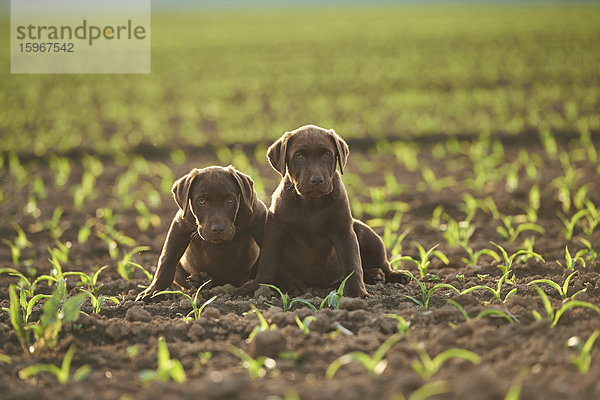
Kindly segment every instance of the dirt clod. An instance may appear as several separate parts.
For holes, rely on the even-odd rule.
[[[127,320],[132,321],[136,321],[147,322],[151,321],[152,317],[150,313],[146,310],[140,306],[136,305],[127,310],[126,315]]]
[[[367,307],[367,302],[362,299],[358,298],[346,297],[344,297],[340,300],[339,305],[339,309],[343,309],[351,311],[354,310],[362,309],[366,309]]]
[[[261,356],[276,357],[278,353],[284,351],[286,347],[286,339],[282,332],[278,330],[272,330],[266,331],[257,334],[251,344],[250,352],[253,357]]]

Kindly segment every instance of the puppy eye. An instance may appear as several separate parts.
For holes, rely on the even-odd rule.
[[[323,153],[323,158],[325,158],[326,159],[331,157],[332,155],[332,153],[328,151],[327,151]]]
[[[296,158],[294,159],[300,160],[304,158],[304,154],[300,152],[299,152],[297,153],[296,153],[294,157]]]
[[[198,199],[198,204],[202,205],[206,205],[206,200],[202,198],[200,199]]]
[[[235,200],[233,197],[230,197],[226,199],[226,202],[229,204],[233,204]]]

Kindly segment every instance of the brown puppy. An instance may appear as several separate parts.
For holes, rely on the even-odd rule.
[[[243,286],[237,293],[244,295],[252,293],[260,283],[275,283],[290,291],[304,290],[306,286],[325,287],[337,286],[347,275],[353,272],[345,287],[345,295],[356,297],[368,296],[364,283],[372,283],[384,281],[408,283],[408,277],[391,269],[382,240],[373,230],[363,223],[352,218],[349,201],[340,175],[347,161],[349,150],[347,144],[332,130],[326,130],[311,124],[286,133],[269,148],[267,155],[271,165],[284,177],[273,195],[271,207],[268,213],[264,239],[256,278]],[[340,173],[335,169],[338,164]]]
[[[229,283],[238,286],[248,281],[253,276],[263,236],[267,210],[265,205],[258,198],[254,190],[254,183],[251,178],[230,166],[226,168],[215,166],[202,169],[195,169],[174,183],[172,191],[179,209],[172,222],[159,259],[157,269],[151,285],[137,296],[137,300],[147,299],[157,292],[167,288],[174,282],[183,287],[188,287],[188,281],[192,275],[207,274],[215,285],[219,285]]]

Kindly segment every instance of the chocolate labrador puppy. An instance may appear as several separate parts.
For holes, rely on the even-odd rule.
[[[158,266],[151,285],[137,296],[137,300],[147,299],[157,292],[168,288],[174,280],[179,286],[187,287],[190,279],[202,274],[208,275],[214,285],[231,284],[238,286],[252,278],[259,255],[259,247],[262,242],[267,211],[266,206],[258,198],[254,190],[254,183],[251,178],[230,166],[225,168],[215,166],[202,169],[195,169],[175,182],[172,188],[175,201],[179,208],[172,222],[158,262]]]
[[[256,278],[240,288],[238,294],[249,295],[257,288],[259,283],[274,283],[290,291],[304,290],[306,286],[325,287],[337,286],[347,275],[353,273],[346,284],[344,292],[346,296],[359,297],[369,296],[363,283],[374,283],[383,281],[407,283],[409,277],[391,269],[382,240],[372,229],[362,222],[352,218],[348,197],[340,176],[346,164],[349,152],[347,144],[332,130],[327,130],[311,124],[286,133],[269,148],[267,156],[271,165],[284,177],[272,197],[272,203],[267,218],[265,234]],[[340,173],[335,169],[338,164]]]

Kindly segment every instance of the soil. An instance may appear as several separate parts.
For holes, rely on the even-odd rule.
[[[101,295],[116,296],[121,304],[106,303],[99,314],[93,314],[88,299],[81,308],[90,316],[81,315],[77,323],[64,325],[57,347],[32,356],[23,353],[7,313],[0,313],[0,352],[11,357],[11,363],[0,363],[0,397],[7,399],[168,398],[239,399],[289,398],[314,399],[385,399],[406,397],[428,382],[447,381],[447,392],[434,398],[463,399],[503,399],[511,385],[522,382],[521,399],[600,399],[600,353],[596,344],[588,374],[580,374],[571,361],[576,352],[565,344],[574,335],[585,340],[600,326],[600,315],[580,307],[567,311],[553,329],[547,321],[537,321],[531,311],[546,315],[540,297],[528,281],[544,278],[562,283],[569,273],[555,262],[564,259],[565,244],[573,254],[583,246],[575,237],[585,237],[578,228],[572,241],[565,241],[558,213],[563,211],[550,182],[563,174],[560,162],[548,156],[535,140],[526,144],[525,155],[540,158],[542,199],[538,222],[545,230],[545,234],[535,234],[535,250],[545,258],[545,264],[533,258],[514,265],[515,281],[502,289],[502,298],[515,287],[518,292],[505,302],[494,300],[487,290],[458,295],[447,289],[434,292],[428,309],[418,306],[406,296],[421,297],[417,283],[366,285],[371,297],[364,299],[343,299],[339,310],[325,308],[316,312],[299,305],[284,313],[280,300],[264,288],[253,298],[232,298],[232,286],[217,287],[199,292],[203,300],[218,296],[195,322],[182,320],[192,308],[181,296],[171,295],[147,304],[134,301],[137,293],[148,283],[139,270],[128,283],[120,277],[103,241],[93,236],[85,245],[77,244],[77,232],[87,218],[96,214],[96,209],[113,206],[122,217],[116,226],[140,245],[150,245],[151,251],[136,255],[133,260],[153,270],[176,205],[165,194],[160,205],[152,210],[160,216],[161,224],[142,232],[135,223],[136,209],[118,208],[114,194],[114,181],[126,168],[107,158],[96,186],[99,195],[80,210],[73,209],[70,189],[56,190],[47,183],[48,198],[39,204],[41,219],[23,213],[29,192],[17,188],[10,180],[7,169],[2,169],[4,198],[0,213],[0,237],[14,238],[14,230],[8,221],[16,219],[34,245],[25,251],[22,259],[31,259],[38,274],[49,272],[47,248],[54,243],[46,229],[39,229],[38,219],[48,220],[56,206],[64,208],[62,240],[74,243],[65,270],[93,271],[97,266],[110,265],[100,276]],[[436,192],[417,189],[422,174],[407,172],[391,153],[363,143],[353,148],[351,155],[346,176],[359,175],[371,186],[384,185],[382,169],[393,172],[398,182],[409,188],[388,201],[399,200],[409,205],[400,229],[413,228],[403,246],[405,255],[418,256],[413,240],[428,248],[438,243],[450,261],[446,266],[435,257],[424,281],[429,288],[438,283],[449,283],[461,290],[480,284],[495,286],[501,272],[490,256],[481,257],[477,266],[467,267],[461,260],[466,254],[461,248],[449,248],[441,233],[428,225],[433,211],[439,204],[457,220],[465,216],[460,210],[462,194],[473,193],[475,197],[492,196],[502,214],[517,214],[527,198],[531,184],[521,169],[519,186],[508,192],[504,181],[485,188],[484,193],[474,193],[457,184]],[[397,321],[387,316],[390,312],[410,321],[410,330],[386,353],[387,366],[381,375],[371,375],[357,362],[343,366],[332,379],[325,378],[325,371],[336,358],[356,350],[372,354],[383,341],[397,332]],[[54,376],[46,373],[24,381],[18,377],[18,371],[34,363],[52,363],[58,366],[69,346],[76,345],[72,371],[86,363],[92,370],[84,380],[58,384]],[[157,368],[157,337],[165,337],[172,358],[180,360],[188,378],[185,383],[154,381],[143,384],[138,377],[141,370]],[[417,347],[425,349],[432,357],[449,348],[470,349],[481,357],[480,365],[456,359],[445,362],[433,377],[425,381],[410,366],[418,358]],[[578,265],[567,295],[587,289],[576,298],[600,306],[600,261]],[[476,229],[470,243],[473,249],[492,248],[490,240],[503,245],[512,252],[517,247],[506,242],[495,230],[499,223],[488,213],[478,211],[473,221]],[[468,177],[470,168],[460,168],[464,159],[457,155],[457,172],[450,172],[448,158],[434,158],[433,144],[423,144],[418,158],[438,176],[452,175],[461,182]],[[253,379],[229,349],[231,344],[255,356],[268,354],[277,364],[262,378]],[[588,183],[588,198],[600,205],[600,179],[597,166],[585,161],[577,161],[579,183]],[[191,168],[219,162],[213,155],[200,153],[188,155],[186,163],[175,165],[166,157],[157,159],[172,168],[174,176],[181,176]],[[251,343],[246,339],[259,321],[249,306],[256,305],[276,330],[259,334]],[[267,193],[276,186],[279,177],[263,160],[252,163],[264,179]],[[43,160],[31,160],[27,166],[47,182],[54,181]],[[4,273],[0,277],[0,305],[8,308],[8,285],[17,281]],[[482,309],[501,309],[514,318],[514,324],[501,317],[474,318]],[[318,306],[330,290],[313,289],[299,296]],[[506,161],[515,161],[523,146],[518,142],[506,142],[504,148]],[[540,284],[557,310],[563,301],[555,290]],[[298,328],[295,317],[303,318],[314,315],[308,335]],[[9,248],[0,246],[0,266],[12,266]],[[450,297],[463,306],[472,319],[467,322],[458,309],[447,302]],[[80,183],[82,169],[76,166],[69,184]],[[75,295],[77,278],[68,278],[70,293]],[[40,304],[34,308],[32,320],[36,321],[42,310]],[[594,233],[592,242],[598,251],[599,232]],[[413,264],[405,263],[402,267],[419,274]],[[353,186],[352,191],[367,194],[367,188]],[[207,361],[198,356],[208,351],[213,355]],[[49,293],[51,289],[41,284],[38,291]],[[558,145],[567,149],[573,144],[564,141]],[[137,355],[130,355],[132,346],[138,346]],[[365,170],[365,162],[373,164],[372,171]],[[156,178],[143,179],[158,186]]]

